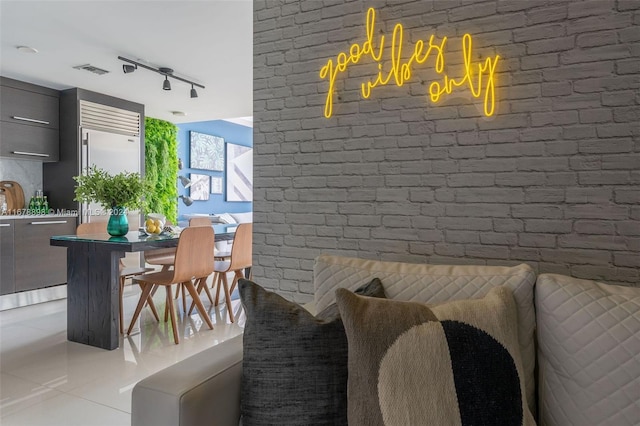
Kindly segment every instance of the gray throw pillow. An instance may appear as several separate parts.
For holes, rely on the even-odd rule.
[[[328,307],[316,317],[300,306],[248,280],[240,280],[238,285],[241,300],[247,317],[243,341],[243,365],[241,395],[241,413],[244,426],[283,425],[329,425],[334,426],[347,425],[347,365],[348,348],[345,330],[335,305]],[[377,278],[356,290],[357,294],[379,297],[385,297],[381,281]]]

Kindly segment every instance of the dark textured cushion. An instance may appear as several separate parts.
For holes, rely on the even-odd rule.
[[[378,278],[374,278],[368,283],[361,286],[354,291],[354,293],[363,296],[379,298],[386,298],[383,286],[381,282]],[[315,315],[317,319],[331,320],[340,316],[339,310],[337,304],[334,302],[321,311],[321,312]]]
[[[329,306],[317,318],[300,306],[264,289],[249,280],[239,280],[240,297],[247,317],[244,334],[243,346],[244,350],[241,397],[241,410],[243,426],[270,425],[347,425],[347,341],[343,325],[336,308]],[[383,287],[377,278],[357,290],[361,294],[384,297]]]
[[[500,425],[527,426],[536,424],[528,409],[524,388],[522,363],[518,346],[516,306],[510,290],[505,287],[495,287],[483,299],[456,301],[430,307],[419,303],[358,297],[344,288],[336,291],[337,302],[348,338],[348,400],[348,421],[350,426],[459,425]]]

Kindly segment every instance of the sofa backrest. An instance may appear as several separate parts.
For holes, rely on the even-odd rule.
[[[352,258],[330,255],[321,255],[315,259],[314,270],[315,306],[319,313],[335,300],[335,289],[342,288],[353,290],[375,278],[380,278],[388,298],[399,300],[433,303],[464,299],[484,297],[491,288],[499,286],[506,286],[512,289],[518,310],[518,319],[519,341],[525,377],[526,394],[530,409],[535,413],[535,347],[534,343],[535,319],[533,296],[533,290],[536,277],[532,268],[525,264],[512,267],[461,265],[436,265],[393,262]]]
[[[547,426],[574,425],[595,425],[638,426],[640,418],[640,288],[619,286],[553,274],[541,274],[536,281],[535,300],[537,316],[539,377],[538,381],[539,403],[539,424]]]
[[[230,213],[230,214],[236,222],[237,223],[252,223],[253,221],[253,212],[245,212],[241,213]]]

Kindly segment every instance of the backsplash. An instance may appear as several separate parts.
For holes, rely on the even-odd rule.
[[[43,175],[41,162],[25,160],[17,160],[4,158],[0,158],[0,180],[7,180],[16,181],[23,189],[26,202],[34,195],[36,190],[43,188]]]

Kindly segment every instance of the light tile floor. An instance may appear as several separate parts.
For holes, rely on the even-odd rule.
[[[138,381],[168,366],[237,335],[243,331],[245,317],[238,299],[231,302],[237,323],[230,323],[224,303],[215,309],[204,295],[203,300],[215,328],[210,331],[197,312],[185,318],[179,307],[179,325],[180,345],[174,345],[170,323],[157,323],[146,307],[132,336],[121,337],[119,349],[109,351],[66,341],[66,299],[0,312],[0,425],[5,426],[23,425],[69,426],[73,425],[92,426],[130,426],[131,392]],[[127,286],[125,292],[125,325],[129,324],[139,296],[138,286]],[[160,314],[164,313],[164,289],[160,288],[154,298]]]

